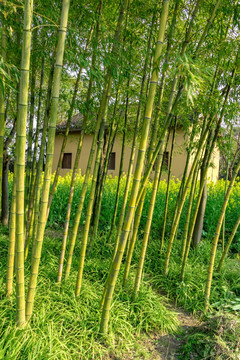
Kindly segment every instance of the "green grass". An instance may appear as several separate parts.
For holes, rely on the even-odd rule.
[[[147,359],[151,357],[144,347],[144,340],[150,333],[172,332],[176,330],[178,323],[176,315],[173,311],[167,310],[164,297],[159,296],[146,282],[142,287],[138,298],[135,302],[131,302],[132,279],[124,290],[119,285],[112,305],[108,336],[104,338],[99,336],[99,324],[101,313],[99,305],[103,289],[104,281],[109,263],[103,258],[90,258],[86,263],[82,290],[79,298],[75,298],[74,291],[77,269],[77,261],[76,256],[73,266],[73,271],[68,281],[61,286],[56,284],[56,279],[60,246],[60,239],[46,237],[44,245],[34,309],[34,314],[29,325],[23,331],[15,328],[15,296],[9,299],[5,297],[5,283],[7,244],[7,236],[2,234],[0,243],[1,249],[0,257],[5,260],[1,262],[0,273],[0,316],[1,320],[0,327],[0,359],[24,360],[43,359],[108,359],[112,355],[121,360],[125,355],[134,353],[135,359],[142,358]],[[26,267],[26,278],[28,281],[29,269],[29,262]]]
[[[210,319],[199,327],[189,332],[185,335],[185,341],[181,348],[181,352],[179,356],[179,360],[193,359],[196,360],[208,359],[221,360],[238,360],[240,357],[240,323],[239,319],[229,315],[219,315]]]
[[[158,245],[159,239],[151,239],[147,255],[145,267],[145,271],[151,275],[152,281],[155,287],[161,289],[172,299],[179,305],[196,315],[200,315],[204,310],[204,294],[209,260],[211,248],[211,240],[206,240],[202,241],[197,249],[190,249],[188,262],[186,268],[184,281],[180,280],[181,265],[180,260],[180,253],[181,245],[180,240],[175,241],[170,260],[169,272],[166,278],[163,274],[164,258],[165,253],[160,254],[156,250]],[[231,305],[235,301],[240,305],[240,260],[232,258],[227,258],[220,273],[214,272],[210,298],[211,308],[211,314],[224,309],[235,312]],[[217,251],[215,264],[218,264],[222,250],[220,245]]]
[[[15,295],[10,299],[5,298],[5,284],[7,249],[7,230],[0,228],[0,235],[0,359],[108,359],[112,357],[119,359],[128,358],[141,359],[151,359],[151,354],[145,349],[144,342],[150,333],[173,332],[178,328],[176,313],[167,309],[166,300],[160,293],[164,293],[178,305],[200,317],[203,312],[204,292],[212,238],[223,200],[224,182],[220,181],[215,185],[210,183],[202,241],[197,249],[190,251],[184,282],[180,281],[180,260],[181,238],[185,214],[184,208],[179,227],[178,238],[174,243],[167,278],[162,274],[166,248],[159,252],[166,183],[161,181],[159,188],[149,244],[144,269],[143,279],[136,302],[132,302],[132,296],[135,272],[141,246],[141,242],[152,186],[148,185],[146,200],[127,287],[122,288],[121,283],[124,267],[122,265],[113,301],[109,326],[109,335],[104,338],[99,336],[99,325],[101,314],[99,306],[114,245],[114,238],[108,241],[108,233],[114,201],[117,179],[108,178],[106,183],[99,226],[99,233],[92,250],[85,261],[83,286],[80,297],[76,299],[74,294],[80,248],[81,231],[84,223],[84,215],[81,221],[78,240],[73,259],[72,272],[68,281],[60,286],[56,284],[57,271],[70,177],[59,179],[58,187],[52,205],[42,254],[34,312],[31,322],[24,330],[15,329]],[[229,256],[226,260],[220,273],[214,272],[211,295],[211,306],[210,317],[222,311],[240,314],[240,262],[233,254],[240,251],[239,233],[237,233]],[[236,182],[226,215],[226,235],[230,233],[238,214],[240,194],[240,184]],[[165,246],[168,237],[179,184],[172,181],[170,191],[168,219]],[[199,338],[195,333],[183,349],[184,359],[191,359],[191,354],[186,349],[194,344],[195,340],[208,348],[208,336],[201,332]],[[79,174],[73,204],[72,224],[83,179]],[[29,278],[30,260],[26,264],[26,287]],[[221,255],[222,249],[219,244],[216,257],[216,265]],[[121,187],[120,206],[122,200],[125,178]],[[225,341],[222,337],[219,341]]]

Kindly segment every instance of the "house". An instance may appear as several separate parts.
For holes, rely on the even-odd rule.
[[[60,173],[61,176],[65,176],[74,166],[78,141],[81,129],[81,115],[75,115],[72,120],[61,168]],[[176,131],[174,150],[172,165],[172,178],[181,179],[184,170],[187,154],[185,145],[186,141],[183,129],[180,126]],[[122,138],[120,134],[115,137],[115,139],[110,157],[108,174],[114,177],[118,176],[121,157],[121,147]],[[92,132],[84,135],[83,143],[79,165],[82,174],[85,174],[93,138]],[[56,132],[53,165],[53,172],[56,171],[59,157],[63,140],[66,123],[62,123],[57,126]],[[215,182],[218,180],[219,164],[219,151],[215,150],[211,161],[213,165],[208,169],[208,179]],[[171,150],[172,134],[172,130],[170,131],[170,137],[164,157],[164,170],[161,179],[167,179],[167,173],[166,169],[169,165],[169,155]],[[131,151],[131,143],[126,142],[123,164],[123,172],[127,173]],[[135,168],[137,156],[135,156],[134,168]]]

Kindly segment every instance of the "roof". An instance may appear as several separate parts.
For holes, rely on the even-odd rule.
[[[79,131],[82,129],[83,118],[83,115],[80,113],[79,113],[72,117],[70,125],[70,129],[68,129],[72,132]],[[66,130],[67,124],[67,120],[65,120],[56,125],[56,132],[59,133],[60,133]]]

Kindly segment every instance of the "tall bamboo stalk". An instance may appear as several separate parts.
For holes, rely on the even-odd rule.
[[[146,81],[147,73],[147,68],[149,63],[150,51],[155,20],[155,13],[152,19],[151,27],[148,39],[147,51],[144,65],[143,69],[143,73],[140,93],[136,118],[133,138],[130,157],[127,175],[126,185],[125,186],[122,206],[118,223],[116,236],[114,250],[113,254],[113,258],[115,257],[120,238],[121,234],[122,226],[124,221],[125,213],[128,197],[130,186],[133,169],[134,162],[136,150],[137,139],[137,135],[142,112],[142,100]],[[112,229],[111,229],[109,237],[110,238],[112,234]]]
[[[37,174],[36,173],[37,157],[38,143],[39,139],[40,121],[41,115],[40,117],[41,112],[42,96],[44,75],[44,71],[45,59],[43,55],[41,65],[41,70],[38,101],[37,118],[36,129],[35,134],[34,145],[33,160],[31,168],[31,180],[29,194],[29,201],[27,221],[26,228],[26,236],[25,257],[26,260],[28,249],[26,251],[26,248],[28,248],[32,236],[34,217],[34,213],[33,209],[34,205],[34,199],[36,179]]]
[[[14,175],[13,182],[12,197],[11,202],[10,219],[9,226],[9,230],[8,251],[7,269],[6,284],[6,295],[7,297],[12,295],[13,289],[13,280],[14,268],[15,246],[15,240],[16,236],[15,232],[16,228],[16,180]]]
[[[63,62],[64,48],[67,29],[68,15],[70,3],[70,0],[63,0],[62,5],[61,19],[58,36],[58,44],[56,54],[56,60],[53,78],[52,98],[50,112],[50,119],[48,136],[47,153],[46,164],[40,211],[38,225],[37,237],[34,250],[29,285],[26,306],[26,320],[29,320],[32,314],[35,294],[36,290],[38,273],[41,254],[43,240],[46,221],[47,209],[51,178],[54,147],[55,132],[56,126],[57,115],[60,86],[61,77]]]
[[[159,121],[160,114],[162,103],[165,86],[165,80],[168,67],[168,63],[172,45],[173,39],[173,34],[175,29],[177,14],[178,14],[180,2],[176,1],[173,15],[171,23],[169,27],[170,31],[168,37],[167,47],[163,66],[163,70],[159,89],[159,93],[158,98],[152,130],[152,134],[149,147],[147,159],[147,163],[151,163],[153,158],[158,133]],[[138,203],[137,210],[135,215],[134,224],[132,237],[129,241],[129,245],[128,249],[124,275],[123,284],[125,284],[127,280],[130,268],[131,261],[135,244],[137,237],[138,230],[140,222],[146,194],[146,188],[145,191],[142,187],[143,192],[138,196],[137,205]],[[176,89],[177,83],[176,79],[174,79],[170,98],[168,105],[167,113],[170,114],[172,108],[173,98]],[[158,150],[158,153],[162,152],[163,146],[162,142],[170,122],[165,120],[165,126],[160,136],[161,140],[161,146]],[[162,170],[162,166],[163,162],[161,162],[161,166],[159,178],[159,182],[161,176]],[[167,138],[166,145],[167,147],[168,140]],[[167,118],[171,118],[171,114],[170,116]],[[169,138],[169,131],[168,136]]]
[[[212,245],[211,253],[210,258],[208,270],[207,280],[206,283],[204,301],[204,306],[206,312],[209,308],[209,304],[211,287],[213,272],[214,265],[217,247],[220,233],[223,219],[233,187],[236,178],[240,169],[240,162],[239,162],[233,174],[233,176],[227,190],[221,210],[216,229],[215,234]]]
[[[30,112],[28,126],[27,149],[27,162],[26,166],[25,187],[25,217],[27,214],[30,195],[30,189],[31,175],[32,177],[31,171],[32,155],[33,133],[33,125],[35,109],[35,98],[36,76],[37,69],[36,58],[36,54],[35,54],[37,43],[36,45],[37,37],[37,32],[36,29],[33,33],[32,44],[32,54],[33,62],[32,60],[31,78],[30,93],[31,91],[30,100]]]
[[[37,165],[37,169],[36,178],[34,182],[32,191],[33,201],[33,211],[31,216],[34,218],[29,222],[29,226],[32,226],[32,229],[27,228],[27,235],[25,247],[25,260],[28,255],[29,246],[32,239],[33,243],[32,255],[33,257],[35,241],[37,233],[38,222],[39,202],[40,202],[41,184],[43,167],[44,155],[48,126],[49,119],[50,113],[51,100],[53,79],[54,69],[54,55],[53,59],[49,77],[48,82],[46,105],[43,123],[41,142],[39,157]],[[40,117],[40,112],[39,115]]]
[[[231,143],[233,127],[231,124],[231,127],[229,141],[229,148],[227,156],[227,164],[226,175],[225,184],[224,195],[226,194],[228,182],[229,172],[229,157],[230,153]],[[225,215],[224,217],[222,227],[222,246],[224,252],[225,242]]]
[[[174,126],[172,137],[172,142],[170,154],[170,158],[168,172],[168,177],[166,193],[165,205],[164,212],[164,218],[162,231],[161,242],[160,250],[161,252],[164,243],[165,231],[166,224],[167,218],[168,203],[170,186],[170,182],[172,169],[172,165],[173,153],[175,139],[176,129],[176,116]]]
[[[233,239],[239,226],[240,222],[240,216],[239,216],[235,224],[231,234],[229,237],[228,241],[225,247],[220,260],[218,265],[217,269],[218,273],[221,269],[222,267],[222,265],[225,259],[231,245]]]
[[[189,175],[187,180],[180,200],[179,203],[178,211],[175,217],[174,221],[172,225],[168,246],[165,259],[164,268],[164,274],[166,275],[168,271],[168,268],[170,257],[172,247],[178,225],[182,211],[185,200],[187,195],[188,189],[192,180],[192,178],[199,160],[200,155],[204,145],[208,132],[208,130],[213,120],[213,119],[209,122],[208,127],[207,127],[199,141],[199,145],[192,165]]]
[[[186,214],[185,222],[183,231],[182,240],[181,259],[183,260],[185,254],[188,236],[189,227],[192,210],[194,199],[195,192],[197,180],[198,175],[199,167],[197,166],[193,175],[193,179],[192,181],[190,193],[188,202],[188,206]]]
[[[85,131],[85,127],[88,119],[89,105],[91,98],[93,79],[93,75],[91,74],[89,83],[88,88],[87,97],[86,101],[87,107],[86,111],[84,115],[82,127],[78,143],[75,161],[71,181],[69,196],[66,215],[65,219],[64,234],[62,242],[62,246],[59,265],[57,281],[60,282],[62,278],[63,266],[66,248],[67,239],[68,235],[69,225],[71,210],[72,203],[77,172],[79,168],[79,163],[84,135]],[[96,34],[95,41],[97,42],[99,35],[99,23],[101,14],[102,6],[102,0],[101,0],[99,4],[98,13],[98,19],[96,29]],[[91,68],[93,69],[95,67],[96,57],[96,49],[94,49],[92,60]],[[85,176],[85,182],[89,178],[90,174],[89,165],[88,170]],[[81,194],[81,196],[83,192],[83,188]],[[91,170],[91,164],[90,167]]]
[[[156,160],[159,151],[162,145],[162,138],[160,138],[157,145],[151,160],[146,170],[143,178],[141,182],[141,187],[138,195],[137,204],[138,205],[149,178],[153,166]],[[170,113],[167,113],[166,117],[165,124],[169,121],[169,117],[172,111],[174,111],[177,105],[183,90],[183,85],[182,83],[173,101],[176,90],[177,84],[177,76],[175,76],[173,82],[171,95],[169,100],[169,104],[172,104]],[[201,0],[198,0],[195,5],[189,25],[186,32],[185,39],[182,46],[181,53],[181,57],[183,56],[186,50],[188,44],[190,40],[190,37],[193,25],[195,19],[201,3]],[[195,59],[202,45],[207,34],[221,0],[218,0],[208,20],[202,35],[199,41],[194,54]]]
[[[68,254],[66,267],[65,272],[65,279],[67,279],[70,273],[72,262],[73,254],[77,237],[79,225],[82,213],[85,197],[87,191],[91,170],[93,159],[95,153],[97,142],[98,135],[101,123],[102,115],[106,105],[108,86],[110,85],[111,79],[106,79],[103,93],[99,110],[94,134],[91,148],[89,156],[88,163],[83,185],[82,187],[77,210],[74,222],[71,238],[70,238]],[[66,252],[65,251],[65,247],[62,245],[62,251]],[[61,255],[62,259],[63,257],[62,253]]]
[[[123,170],[123,163],[125,147],[125,142],[126,128],[124,125],[124,131],[122,143],[121,156],[119,169],[118,178],[118,182],[116,192],[114,207],[112,220],[111,223],[111,228],[109,234],[109,239],[112,235],[114,227],[115,228],[117,213],[120,195],[120,187]],[[125,124],[127,120],[127,103],[126,101],[125,116]]]
[[[62,168],[62,162],[67,142],[69,132],[72,118],[72,115],[75,107],[76,99],[79,88],[80,81],[83,68],[81,67],[80,66],[78,73],[75,84],[72,98],[70,106],[68,113],[67,123],[66,124],[66,128],[59,157],[57,168],[54,176],[54,180],[51,189],[49,197],[48,205],[47,216],[48,217],[51,206],[52,201],[57,184],[61,168]],[[87,40],[85,48],[85,53],[88,49],[88,47],[91,40],[94,28],[92,25],[89,36]],[[80,148],[81,150],[81,145],[80,146],[78,145],[77,149],[79,149]],[[84,123],[82,127],[83,129],[84,127]],[[78,154],[78,150],[77,150],[77,154]],[[79,144],[83,143],[79,141],[81,143]],[[97,34],[96,37],[98,36]]]
[[[200,187],[197,202],[195,206],[190,228],[189,229],[187,246],[185,252],[182,264],[181,277],[183,280],[187,260],[194,229],[202,196],[205,185],[207,174],[208,168],[210,161],[218,136],[225,109],[228,99],[232,82],[235,76],[236,68],[233,69],[233,70],[231,79],[227,87],[225,96],[223,104],[219,118],[217,121],[216,127],[213,139],[211,141],[211,132],[209,136],[210,141],[208,141],[206,150],[203,161],[203,172],[201,178]],[[238,54],[237,53],[236,62],[238,58]]]
[[[31,41],[31,27],[32,23],[33,1],[31,0],[25,0],[24,5],[24,24],[23,31],[22,54],[21,63],[20,86],[17,120],[16,141],[16,162],[15,167],[16,189],[16,260],[15,264],[16,278],[16,299],[17,325],[20,327],[24,326],[25,322],[25,298],[24,275],[24,243],[25,239],[24,232],[24,189],[25,155],[26,133],[27,112],[28,106],[28,95],[29,75],[30,63]]]
[[[103,145],[104,129],[106,123],[107,107],[107,103],[106,105],[105,112],[103,120],[101,126],[99,135],[98,146],[95,163],[90,194],[88,204],[86,215],[85,224],[83,234],[83,238],[81,244],[80,256],[78,270],[75,294],[77,296],[81,295],[80,294],[82,282],[83,272],[87,243],[89,232],[93,206],[94,202],[94,198],[96,187],[97,176],[99,168],[101,153]]]
[[[135,209],[137,196],[138,192],[143,168],[149,130],[153,107],[154,97],[155,97],[157,80],[158,80],[160,58],[162,50],[167,19],[168,15],[169,1],[164,1],[163,4],[158,35],[153,64],[153,68],[146,106],[145,115],[143,123],[142,134],[138,154],[137,165],[135,171],[134,179],[130,198],[128,208],[126,219],[124,223],[122,233],[117,252],[110,270],[109,279],[106,285],[106,293],[103,306],[100,328],[100,333],[106,333],[108,329],[108,325],[111,302],[119,271],[128,236],[130,231]]]
[[[81,289],[83,273],[87,243],[92,213],[94,202],[94,196],[95,194],[97,177],[100,163],[101,155],[103,144],[104,130],[106,122],[108,110],[108,106],[109,100],[111,94],[112,82],[112,71],[109,67],[107,77],[108,82],[107,95],[105,100],[105,104],[102,115],[103,116],[100,130],[99,135],[97,152],[96,157],[93,174],[91,189],[88,204],[85,223],[82,242],[81,245],[79,264],[76,284],[75,295],[79,296]],[[112,51],[113,55],[116,56],[117,46],[119,42],[123,26],[124,19],[126,10],[127,10],[128,0],[124,0],[121,6],[119,15],[118,22],[115,34],[115,38],[117,41],[114,45]]]
[[[69,250],[66,267],[65,278],[68,278],[71,268],[72,260],[76,239],[83,206],[88,185],[88,181],[90,174],[92,164],[97,142],[98,135],[100,127],[102,120],[107,113],[108,101],[111,92],[112,82],[112,71],[111,67],[108,67],[106,75],[105,82],[101,99],[95,130],[90,153],[88,161],[87,170],[85,176],[84,183],[82,188],[78,206],[77,212],[74,223],[71,239],[70,238]],[[128,4],[128,0],[124,0],[121,6],[117,25],[115,33],[113,46],[111,51],[113,56],[117,56],[117,48],[122,30],[125,12]],[[89,210],[90,213],[90,207]]]
[[[5,82],[3,77],[2,79],[2,88],[0,91],[0,205],[1,207],[2,199],[2,183],[3,163],[4,141],[5,127]],[[1,48],[1,54],[3,61],[6,61],[6,53],[7,37],[4,29],[4,25],[2,23],[2,27]],[[3,2],[3,6],[7,5],[5,0],[4,0]],[[5,11],[3,11],[4,16],[5,15]],[[0,208],[0,212],[1,214],[1,210]]]
[[[150,232],[155,204],[156,200],[157,193],[160,174],[160,170],[163,159],[163,154],[159,154],[158,157],[153,184],[152,186],[152,190],[150,202],[148,210],[147,219],[145,226],[141,250],[136,274],[133,294],[133,298],[135,299],[139,290],[143,270],[143,266],[145,258],[148,243]]]
[[[130,80],[130,76],[128,79],[126,100],[125,107],[124,125],[122,143],[121,155],[120,162],[118,180],[117,190],[116,191],[115,210],[114,212],[116,217],[117,210],[120,193],[120,187],[121,179],[123,171],[123,163],[125,150],[126,130],[127,123],[128,117],[128,95]],[[102,181],[101,181],[99,194],[98,205],[96,209],[96,213],[94,217],[93,232],[93,238],[92,236],[93,242],[97,235],[97,231],[100,214],[101,204],[103,193],[103,189],[106,179],[110,153],[109,149],[112,148],[113,144],[114,143],[110,142],[109,143],[107,154],[105,161],[102,177],[103,177]]]

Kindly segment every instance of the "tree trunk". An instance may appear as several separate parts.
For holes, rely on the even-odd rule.
[[[193,247],[197,247],[201,239],[203,227],[203,224],[205,212],[207,200],[207,181],[205,180],[203,191],[199,207],[195,225],[193,234],[192,243]],[[201,173],[202,175],[202,170]]]

